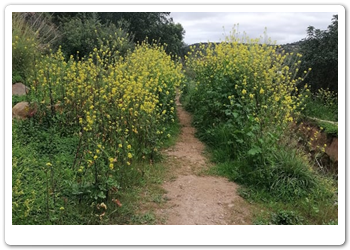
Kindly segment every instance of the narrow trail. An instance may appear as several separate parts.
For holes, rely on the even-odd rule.
[[[181,132],[175,145],[162,152],[168,157],[165,163],[171,170],[172,176],[169,181],[163,182],[162,187],[166,193],[164,197],[166,201],[164,205],[155,208],[155,215],[162,224],[173,225],[238,225],[251,224],[250,205],[237,194],[237,184],[230,182],[225,178],[205,175],[205,171],[209,168],[210,162],[203,154],[205,148],[204,144],[194,137],[195,129],[191,125],[192,116],[183,109],[177,96],[176,102],[178,115],[181,126]]]

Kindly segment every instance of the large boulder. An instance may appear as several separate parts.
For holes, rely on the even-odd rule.
[[[24,102],[20,102],[15,105],[12,110],[12,117],[15,118],[20,119],[24,119],[29,118],[34,116],[37,111],[37,106],[32,104],[31,106],[28,102],[22,101]]]
[[[25,95],[29,92],[29,88],[23,84],[21,83],[16,83],[12,85],[12,95],[16,95],[20,96]]]

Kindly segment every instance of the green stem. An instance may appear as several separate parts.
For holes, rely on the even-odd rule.
[[[47,192],[46,199],[47,215],[47,220],[49,220],[49,190],[48,175],[48,170],[46,170],[46,184]]]
[[[54,170],[52,166],[51,167],[51,179],[52,189],[53,195],[54,207],[56,206],[55,197],[55,192],[54,177]]]
[[[77,160],[81,145],[82,141],[82,136],[83,138],[82,134],[80,137],[78,146],[76,152],[73,164],[72,166],[72,170],[74,171],[75,165]],[[81,131],[83,131],[82,128]]]
[[[94,165],[95,169],[95,186],[99,185],[98,184],[98,178],[97,165],[95,161]]]

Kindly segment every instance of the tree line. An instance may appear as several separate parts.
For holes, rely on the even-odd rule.
[[[116,33],[123,36],[130,41],[129,47],[133,47],[134,43],[141,43],[145,41],[149,43],[156,43],[166,45],[165,49],[167,53],[172,55],[181,56],[185,44],[183,43],[185,31],[180,23],[175,23],[170,16],[170,12],[50,12],[45,14],[50,18],[50,22],[56,27],[58,27],[57,32],[59,32],[60,37],[53,46],[61,45],[65,54],[69,55],[76,55],[79,50],[79,56],[87,55],[93,48],[99,45],[99,40],[107,40]]]
[[[306,80],[310,82],[313,92],[321,88],[328,89],[337,93],[338,91],[338,15],[334,15],[331,23],[326,30],[321,30],[309,25],[306,38],[300,41],[300,52],[303,56],[302,65],[302,70],[305,70],[310,67],[312,69]]]
[[[170,16],[170,12],[50,12],[46,13],[25,13],[27,21],[33,26],[39,23],[45,23],[44,28],[37,28],[39,31],[39,36],[49,41],[51,48],[56,49],[60,46],[64,54],[68,57],[72,55],[76,57],[82,57],[88,55],[94,48],[107,43],[112,39],[119,38],[124,41],[119,46],[114,42],[114,51],[118,51],[119,55],[123,56],[128,50],[133,48],[137,43],[147,42],[152,43],[165,44],[165,51],[169,54],[182,57],[189,51],[189,47],[184,43],[185,30],[180,23],[175,23]],[[299,73],[312,68],[312,70],[305,81],[310,83],[313,93],[321,88],[328,89],[337,93],[338,89],[338,15],[334,15],[327,30],[321,30],[309,25],[306,31],[306,38],[300,41],[293,43],[294,46],[282,45],[286,52],[298,52],[303,55],[302,62]]]

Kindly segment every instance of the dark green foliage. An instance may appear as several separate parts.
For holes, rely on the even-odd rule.
[[[323,30],[317,29],[310,25],[307,30],[307,37],[300,43],[300,52],[303,56],[303,59],[300,72],[311,67],[312,70],[306,79],[310,84],[313,92],[321,88],[326,89],[328,88],[332,91],[338,92],[338,15],[334,15],[332,21],[331,25],[329,25],[327,30]]]
[[[254,222],[255,225],[303,225],[305,222],[305,218],[301,216],[298,212],[292,210],[288,210],[281,208],[282,209],[277,209],[277,211],[271,212],[263,216],[260,215]]]
[[[166,49],[165,49],[167,53],[174,55],[182,56],[183,54],[184,43],[183,42],[185,32],[181,24],[180,23],[176,23],[176,25],[173,21],[169,21],[166,25],[162,25],[160,29],[159,30],[159,34],[155,37],[159,36],[159,42],[162,44],[166,44]]]
[[[65,53],[66,57],[73,55],[81,58],[88,55],[95,48],[100,48],[101,45],[105,45],[108,43],[111,47],[110,49],[112,53],[117,53],[123,57],[129,49],[133,48],[132,39],[126,32],[112,24],[101,24],[96,15],[92,17],[90,18],[83,18],[75,17],[63,23],[61,28],[63,35],[62,51]],[[122,38],[123,42],[119,42]]]
[[[129,32],[133,33],[134,35],[135,42],[140,42],[144,41],[147,37],[150,41],[155,40],[159,40],[160,36],[159,35],[160,30],[164,24],[165,26],[172,21],[169,18],[170,12],[103,12],[98,14],[102,22],[106,23],[110,22],[115,24],[122,23],[127,24]]]
[[[74,150],[78,141],[76,136],[62,136],[56,129],[56,127],[46,128],[37,124],[32,120],[16,121],[13,123],[12,172],[12,188],[13,224],[61,224],[62,214],[60,207],[71,208],[73,217],[80,218],[73,208],[77,205],[77,201],[73,201],[69,199],[69,205],[62,199],[71,193],[71,188],[69,184],[66,180],[74,178],[71,168],[71,164],[74,158]],[[52,163],[52,166],[46,166],[48,162]],[[76,224],[83,223],[78,220]]]
[[[12,83],[16,83],[20,82],[23,83],[24,81],[23,77],[21,75],[14,72],[13,71],[12,78]]]
[[[24,95],[20,96],[14,95],[12,97],[12,107],[16,105],[16,104],[20,102],[28,100],[26,99],[28,98]]]
[[[271,224],[276,225],[302,225],[304,220],[304,219],[293,211],[285,211],[283,210],[276,213],[273,213],[271,217]]]
[[[338,137],[338,125],[326,122],[324,122],[318,121],[317,123],[319,127],[323,127],[324,131],[329,135],[331,135],[337,137]]]
[[[90,47],[90,42],[96,43],[96,39],[93,32],[95,28],[90,26],[96,26],[100,25],[107,28],[107,30],[113,25],[120,27],[131,35],[133,43],[140,43],[144,41],[151,43],[167,44],[166,48],[166,52],[175,55],[182,55],[182,50],[184,46],[183,40],[185,32],[181,24],[172,22],[174,21],[169,16],[170,12],[112,12],[84,13],[73,12],[71,13],[53,13],[53,21],[63,27],[63,31],[64,37],[73,38],[69,40],[75,43],[79,43],[79,40],[82,40],[81,44],[83,48],[78,48],[79,44],[74,45],[71,52],[81,51],[82,53]],[[82,24],[76,21],[72,22],[72,20],[79,20]],[[103,34],[98,37],[103,38]]]

